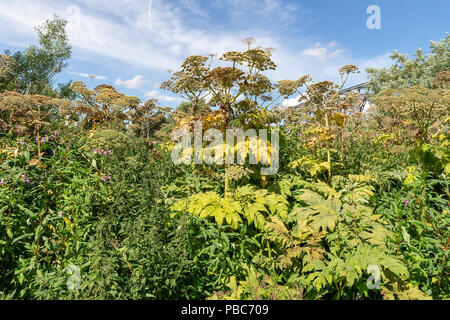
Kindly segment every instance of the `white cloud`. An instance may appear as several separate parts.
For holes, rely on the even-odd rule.
[[[157,96],[159,93],[160,92],[156,90],[152,90],[144,94],[144,98],[145,97],[149,98]]]
[[[316,43],[313,48],[310,48],[302,51],[301,54],[302,56],[316,59],[320,61],[325,61],[329,58],[338,56],[346,50],[341,49],[331,50],[330,49],[334,48],[339,44],[335,41],[330,42],[327,46],[324,46],[319,42]]]
[[[115,84],[115,85],[120,86],[124,86],[125,88],[132,89],[137,89],[143,86],[149,80],[144,80],[144,77],[141,75],[137,75],[132,79],[126,80],[122,80],[119,78],[116,79]]]
[[[299,101],[300,95],[297,96],[293,98],[285,99],[284,99],[282,103],[282,106],[285,107],[295,106],[299,104]]]
[[[182,100],[181,98],[168,96],[157,96],[156,98],[159,100],[167,102],[178,102]]]
[[[147,82],[144,77],[155,82],[165,81],[170,77],[164,70],[168,69],[177,70],[186,56],[195,54],[222,53],[229,50],[240,50],[244,49],[241,39],[250,36],[255,36],[258,45],[277,48],[272,58],[278,66],[277,70],[267,73],[273,81],[284,79],[295,79],[306,74],[311,75],[315,81],[327,80],[338,81],[338,69],[346,64],[357,64],[363,69],[368,66],[380,67],[390,63],[384,54],[377,57],[365,59],[357,59],[341,44],[335,41],[325,44],[318,42],[314,43],[305,32],[303,37],[300,29],[312,22],[307,12],[297,4],[288,4],[280,0],[215,0],[200,4],[192,0],[169,1],[153,0],[149,11],[149,0],[72,0],[50,1],[15,0],[13,1],[0,1],[0,38],[2,43],[12,43],[25,45],[36,40],[34,26],[41,24],[54,13],[58,13],[63,17],[68,18],[66,10],[69,5],[78,5],[82,11],[79,20],[79,29],[68,29],[68,36],[74,49],[73,58],[99,64],[113,61],[116,72],[129,72],[129,68],[141,70],[139,75],[129,80],[116,79],[115,84],[131,89],[140,88]],[[221,20],[219,24],[214,20],[218,18],[211,15],[209,9],[220,10]],[[159,96],[162,101],[171,102],[180,101],[175,97]],[[353,79],[362,82],[366,80],[363,72]],[[151,93],[157,98],[157,82]],[[292,32],[296,32],[295,42],[291,40]]]

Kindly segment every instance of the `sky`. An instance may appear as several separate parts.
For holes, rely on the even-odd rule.
[[[169,70],[176,71],[187,56],[194,55],[221,54],[227,51],[246,50],[241,40],[248,37],[254,37],[258,46],[275,48],[273,59],[279,68],[267,74],[271,80],[296,79],[308,73],[316,81],[330,80],[339,81],[338,69],[348,63],[360,66],[361,73],[350,79],[348,85],[358,84],[367,80],[365,69],[369,67],[381,68],[391,65],[390,55],[394,50],[411,55],[420,47],[428,51],[431,40],[441,40],[450,29],[450,0],[276,0],[38,0],[0,0],[0,52],[9,49],[13,51],[25,49],[28,45],[38,43],[34,27],[42,24],[56,14],[68,20],[67,32],[73,49],[69,67],[57,76],[57,82],[83,81],[91,88],[103,83],[115,86],[119,91],[142,99],[157,98],[162,106],[175,106],[181,102],[180,98],[160,88],[160,84],[170,78]],[[375,12],[367,9],[374,5],[379,8],[379,19],[375,21]],[[284,100],[285,105],[296,103],[296,98]],[[379,20],[380,25],[373,24]]]

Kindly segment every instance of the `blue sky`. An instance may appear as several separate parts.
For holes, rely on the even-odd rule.
[[[42,23],[56,13],[70,21],[68,33],[73,49],[73,55],[68,68],[57,77],[59,81],[82,80],[91,88],[102,83],[114,85],[122,92],[144,98],[158,98],[163,106],[173,106],[180,102],[176,96],[159,89],[159,84],[170,77],[166,69],[177,70],[186,56],[197,54],[222,53],[229,50],[244,50],[241,40],[249,36],[256,38],[257,45],[276,48],[273,58],[279,68],[269,74],[271,80],[294,79],[309,73],[315,80],[338,80],[337,73],[338,68],[349,63],[358,65],[362,70],[368,67],[382,67],[390,64],[389,56],[394,49],[411,55],[418,46],[428,50],[430,41],[442,39],[450,28],[450,0],[341,0],[144,0],[0,0],[0,49],[23,50],[29,43],[36,43],[36,36],[33,27]],[[370,5],[379,5],[381,12],[381,29],[368,30],[366,22],[370,15],[366,11]],[[363,72],[348,83],[354,84],[367,80]],[[96,79],[89,79],[87,75],[97,75]]]

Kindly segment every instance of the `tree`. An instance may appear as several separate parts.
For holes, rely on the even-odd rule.
[[[441,72],[450,70],[450,35],[447,33],[444,39],[437,41],[431,41],[430,48],[431,53],[425,54],[421,48],[417,49],[414,55],[414,59],[410,59],[406,54],[401,54],[395,50],[391,57],[395,63],[388,68],[383,68],[379,69],[369,68],[366,70],[370,80],[370,95],[372,99],[383,90],[389,89],[393,89],[397,90],[403,88],[411,86],[420,86],[426,88],[432,88],[434,79],[437,74]]]
[[[65,29],[67,22],[55,15],[53,20],[47,20],[45,24],[36,28],[39,39],[39,46],[31,45],[23,52],[19,51],[12,54],[8,50],[4,53],[15,61],[13,69],[14,76],[7,79],[0,77],[0,89],[20,92],[23,94],[41,94],[54,96],[58,94],[64,94],[65,91],[53,88],[53,77],[67,67],[67,61],[71,56],[71,49]]]

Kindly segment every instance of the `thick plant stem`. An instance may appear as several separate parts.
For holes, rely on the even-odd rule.
[[[328,173],[329,183],[331,183],[332,176],[331,173],[331,159],[330,144],[328,140],[327,139],[326,145],[327,143],[327,155],[328,169]],[[328,134],[330,131],[329,124],[328,115],[329,114],[325,113],[325,121],[326,127]]]
[[[225,198],[229,197],[229,182],[228,169],[226,164],[225,166],[225,179],[224,192]]]

